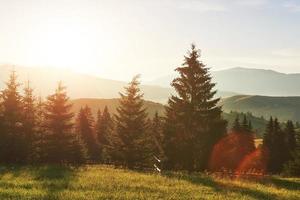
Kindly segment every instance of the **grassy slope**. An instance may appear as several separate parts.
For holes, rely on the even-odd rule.
[[[5,167],[0,167],[0,199],[62,199],[66,200],[93,199],[190,199],[226,199],[230,200],[239,199],[273,199],[288,200],[299,199],[300,193],[300,179],[292,179],[274,178],[263,183],[235,181],[230,180],[213,178],[206,175],[197,174],[191,175],[176,173],[172,173],[165,175],[142,173],[102,166],[85,166],[77,168],[51,167],[47,166],[43,167],[17,167],[13,168]]]

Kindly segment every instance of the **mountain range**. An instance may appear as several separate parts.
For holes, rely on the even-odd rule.
[[[79,98],[119,98],[119,92],[122,92],[127,83],[122,81],[100,78],[100,77],[84,74],[74,72],[70,70],[64,70],[56,68],[35,68],[5,65],[0,65],[0,90],[5,87],[5,82],[7,81],[12,70],[16,71],[18,77],[18,81],[23,84],[29,80],[31,85],[34,89],[36,95],[46,96],[53,93],[59,81],[63,81],[63,85],[67,87],[68,94],[72,99]],[[159,102],[165,104],[170,96],[174,92],[173,88],[156,85],[142,84],[141,89],[144,94],[144,98],[151,101]],[[217,96],[222,97],[227,97],[235,95],[237,93],[219,91]]]
[[[222,97],[221,105],[223,106],[223,110],[228,113],[231,111],[244,112],[250,112],[255,116],[267,118],[271,116],[275,116],[282,120],[290,120],[300,121],[300,97],[296,97],[300,94],[300,74],[285,74],[269,70],[240,68],[233,68],[231,69],[212,72],[213,81],[217,83],[218,95]],[[29,80],[37,95],[46,96],[54,92],[55,88],[61,79],[67,87],[68,95],[83,105],[86,98],[89,98],[89,103],[93,104],[93,101],[102,106],[106,104],[104,99],[110,99],[111,109],[115,109],[116,103],[119,94],[127,84],[127,82],[105,79],[94,76],[77,73],[67,70],[42,68],[14,67],[6,65],[0,65],[0,89],[4,89],[4,84],[13,68],[17,73],[19,82],[23,83]],[[171,88],[164,85],[162,81],[169,82],[167,76],[148,83],[145,85],[141,85],[141,89],[144,93],[144,98],[157,107],[151,113],[156,111],[161,112],[161,105],[155,104],[154,102],[165,104],[169,96],[174,92]],[[241,94],[252,94],[256,95],[238,95]],[[101,103],[95,99],[102,99]],[[273,97],[266,95],[274,95]]]
[[[300,74],[285,74],[269,70],[238,68],[231,69],[212,72],[213,81],[217,83],[218,95],[222,97],[220,103],[224,112],[223,116],[231,125],[237,114],[243,112],[253,114],[248,116],[253,121],[254,127],[261,136],[266,121],[270,116],[277,117],[282,121],[291,120],[300,121],[300,97],[296,97],[300,94]],[[72,98],[73,107],[73,111],[77,113],[80,107],[87,105],[92,108],[93,113],[95,116],[98,109],[103,110],[104,106],[108,106],[109,110],[114,114],[118,103],[119,94],[127,84],[126,82],[100,78],[99,77],[77,73],[67,70],[42,68],[14,67],[6,65],[0,65],[0,89],[4,89],[4,85],[13,69],[17,72],[19,82],[24,83],[29,80],[37,95],[46,96],[54,92],[58,82],[62,80],[67,89],[68,95]],[[144,85],[141,85],[141,89],[144,93],[145,102],[145,106],[150,117],[157,111],[162,116],[164,112],[163,104],[167,102],[168,97],[175,91],[165,83],[172,81],[171,74],[170,77],[162,77],[153,82],[148,82]],[[251,93],[256,95],[239,95]],[[266,95],[275,95],[273,96],[264,96]]]
[[[69,96],[73,99],[78,98],[119,98],[119,92],[122,92],[124,88],[127,84],[126,82],[101,78],[94,76],[78,73],[69,70],[65,70],[53,68],[34,68],[4,65],[0,65],[0,89],[3,89],[6,81],[7,81],[12,70],[16,71],[18,77],[18,81],[23,84],[29,80],[32,87],[34,88],[36,95],[46,96],[53,93],[59,81],[62,81],[63,85],[67,87],[67,91]],[[144,93],[144,98],[148,100],[165,103],[172,92],[172,88],[166,88],[159,86],[145,85],[141,85],[141,89]]]
[[[222,91],[229,91],[235,94],[260,95],[265,96],[300,96],[300,73],[295,73],[289,74],[277,72],[272,70],[260,69],[254,69],[237,67],[224,70],[216,71],[211,71],[213,82],[217,83],[216,89]],[[170,74],[170,75],[157,78],[152,81],[148,82],[148,84],[158,85],[165,87],[170,87],[170,83],[172,79],[177,75],[175,74]]]

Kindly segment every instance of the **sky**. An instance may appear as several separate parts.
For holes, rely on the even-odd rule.
[[[105,78],[120,80],[129,80],[134,74],[141,74],[144,80],[149,80],[173,73],[174,69],[182,64],[184,56],[190,47],[190,43],[195,43],[201,51],[202,61],[213,70],[220,70],[235,67],[262,68],[288,73],[300,73],[300,0],[150,0],[26,0],[0,0],[0,64],[11,64],[32,67],[46,67],[65,68]]]

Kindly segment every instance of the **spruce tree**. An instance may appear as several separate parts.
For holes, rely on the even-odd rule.
[[[274,121],[272,117],[270,117],[270,119],[266,126],[266,128],[263,138],[263,146],[267,148],[269,148],[271,146],[273,139],[273,133],[274,125]]]
[[[248,132],[248,121],[246,115],[244,115],[242,124],[242,128],[244,132]]]
[[[140,92],[139,85],[140,84],[138,80],[139,76],[135,76],[129,84],[125,89],[125,93],[120,93],[121,99],[120,97],[119,104],[115,118],[116,132],[119,139],[118,152],[122,163],[128,168],[143,167],[146,162],[148,156],[145,152],[145,140],[147,128],[147,115],[144,106],[143,94]]]
[[[252,127],[251,121],[247,119],[247,114],[244,114],[243,123],[242,121],[241,129],[240,133],[244,135],[240,137],[244,138],[243,139],[242,145],[243,145],[244,156],[246,156],[255,150],[255,136],[253,132]]]
[[[100,128],[102,123],[101,122],[102,118],[102,114],[100,109],[98,109],[97,112],[95,126],[95,131],[97,138],[97,140],[100,141],[100,137],[101,137],[99,131],[101,128]],[[99,144],[100,146],[100,142],[99,141]]]
[[[286,161],[288,161],[292,159],[292,154],[295,150],[296,146],[296,134],[294,125],[292,121],[288,120],[285,127],[284,132],[285,136],[285,146],[284,150],[285,156],[284,156]]]
[[[243,160],[244,158],[255,150],[255,146],[254,133],[252,132],[251,123],[247,118],[246,114],[242,113],[243,119],[242,124],[240,124],[239,119],[239,114],[236,118],[232,128],[232,133],[223,139],[217,146],[214,151],[210,165],[211,165],[212,170],[221,170],[222,168],[226,168],[229,170],[235,170]],[[218,155],[218,154],[223,151],[223,155]]]
[[[249,132],[253,132],[253,128],[251,120],[249,120],[248,123],[248,128]]]
[[[45,120],[44,103],[41,96],[39,96],[37,101],[36,108],[35,123],[36,121],[35,139],[33,144],[35,151],[34,150],[34,155],[35,161],[42,163],[46,162],[46,133]]]
[[[284,173],[285,175],[294,176],[300,177],[300,132],[296,132],[296,145],[294,151],[292,153],[292,159],[285,164],[284,169]]]
[[[175,88],[177,95],[172,95],[169,99],[166,109],[166,118],[164,146],[167,159],[165,162],[165,167],[172,168],[186,169],[190,171],[206,169],[209,156],[214,145],[226,132],[226,121],[221,118],[221,107],[217,106],[219,99],[214,97],[217,91],[213,90],[215,84],[211,82],[211,77],[209,73],[209,69],[199,60],[200,54],[193,44],[191,50],[186,57],[185,56],[183,65],[175,70],[179,73],[179,77],[174,79],[171,85]]]
[[[274,143],[272,148],[273,152],[271,161],[270,166],[271,172],[278,173],[280,173],[282,170],[283,166],[285,162],[285,154],[283,150],[281,149],[285,147],[285,135],[280,126],[280,124],[277,118],[275,118],[274,123]]]
[[[58,87],[53,95],[48,96],[45,105],[45,126],[47,133],[45,140],[46,162],[53,163],[58,163],[58,164],[74,162],[84,162],[84,153],[82,145],[80,143],[79,138],[73,132],[73,122],[72,122],[74,114],[71,112],[72,104],[69,103],[69,98],[66,93],[65,89],[60,82]]]
[[[96,132],[101,150],[101,153],[102,161],[106,163],[109,163],[111,160],[112,155],[111,155],[114,148],[114,142],[115,138],[113,134],[113,121],[106,105],[104,109],[102,116],[100,110],[98,110],[97,116],[96,131]]]
[[[86,105],[84,108],[81,108],[78,114],[76,121],[76,133],[81,136],[81,139],[85,145],[89,159],[93,162],[99,161],[100,157],[100,152],[99,147],[96,136],[94,130],[94,119],[92,115],[91,109]]]
[[[235,132],[240,132],[241,130],[241,125],[239,120],[239,116],[237,115],[235,119],[234,123],[232,127],[232,131]]]
[[[150,135],[152,139],[153,146],[152,147],[152,151],[157,158],[162,159],[163,159],[164,155],[163,148],[163,123],[162,119],[158,114],[158,112],[155,112],[155,114],[151,122],[150,131]]]
[[[23,131],[22,114],[22,99],[20,94],[18,90],[20,85],[17,81],[17,76],[14,70],[10,75],[8,82],[6,84],[6,88],[2,91],[1,95],[2,103],[1,101],[3,124],[3,130],[0,134],[0,154],[1,152],[0,158],[2,162],[16,163],[25,162],[26,158],[26,150],[25,139]]]
[[[33,94],[33,90],[30,86],[29,81],[28,81],[24,89],[24,97],[22,98],[23,114],[22,116],[24,136],[25,136],[26,148],[27,162],[32,163],[35,159],[35,150],[36,150],[34,145],[36,138],[36,113],[35,102],[35,98]]]
[[[232,127],[232,131],[238,133],[249,133],[253,134],[252,125],[251,121],[247,119],[247,114],[242,113],[243,119],[242,123],[241,124],[239,120],[239,116],[237,113],[237,116],[234,122]]]
[[[276,117],[273,121],[272,117],[267,125],[266,130],[264,137],[263,144],[264,148],[268,151],[268,157],[267,170],[271,173],[277,174],[281,172],[284,164],[285,162],[285,152],[283,149],[285,146],[285,135],[281,128],[277,118]]]

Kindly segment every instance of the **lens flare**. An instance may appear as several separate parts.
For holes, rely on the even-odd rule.
[[[256,150],[246,156],[245,157],[240,164],[236,170],[236,175],[237,173],[240,177],[241,176],[244,174],[246,174],[256,176],[263,176],[266,172],[267,163],[268,153],[267,149],[266,149],[262,147],[258,147]]]
[[[247,155],[255,150],[255,145],[254,147],[253,139],[254,135],[250,133],[238,133],[234,132],[229,134],[225,137],[220,140],[214,147],[210,158],[209,167],[210,170],[215,172],[220,171],[218,172],[225,170],[234,172],[240,165],[241,161],[242,162],[246,155]]]

